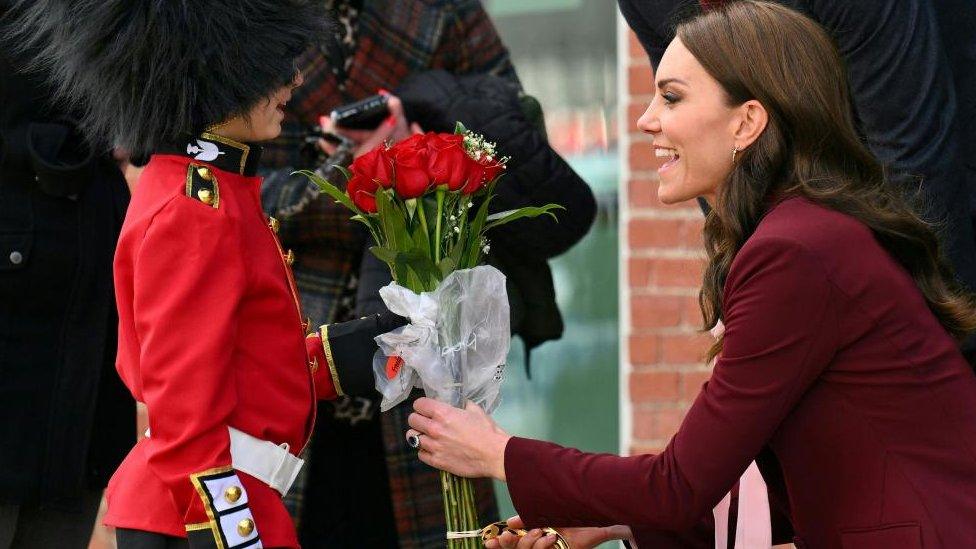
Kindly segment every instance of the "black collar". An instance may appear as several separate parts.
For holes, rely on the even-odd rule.
[[[246,176],[252,176],[256,175],[262,149],[259,145],[241,143],[209,132],[204,132],[200,136],[189,137],[184,141],[160,148],[156,153],[163,154],[171,154],[190,157],[198,161],[205,162],[219,169],[240,174]]]

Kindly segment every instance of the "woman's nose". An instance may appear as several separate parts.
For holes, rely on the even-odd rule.
[[[637,119],[637,126],[642,132],[651,134],[660,132],[660,122],[656,112],[655,102],[653,100],[648,106],[644,113]]]

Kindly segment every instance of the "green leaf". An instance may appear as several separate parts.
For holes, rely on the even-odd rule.
[[[493,195],[490,190],[484,195],[484,199],[480,205],[473,219],[470,220],[469,226],[469,230],[466,236],[464,253],[463,257],[457,257],[459,268],[471,268],[475,266],[479,263],[481,251],[481,240],[484,235],[486,221],[489,217],[488,213],[490,204]]]
[[[408,251],[413,248],[413,243],[407,230],[405,211],[400,205],[393,201],[388,192],[383,190],[377,190],[376,197],[378,212],[378,218],[381,223],[383,235],[385,236],[387,246],[396,251]]]
[[[321,191],[327,194],[340,204],[359,215],[363,215],[362,211],[358,209],[348,195],[333,184],[312,171],[306,170],[302,170],[294,173],[303,175],[310,179]]]
[[[389,264],[391,264],[395,262],[397,258],[397,252],[388,248],[380,246],[374,246],[369,248],[370,250],[376,257]]]
[[[442,280],[453,271],[457,270],[457,264],[456,260],[452,257],[446,257],[438,264],[438,268],[440,272]]]
[[[565,210],[563,206],[556,204],[549,204],[539,207],[525,207],[489,216],[490,221],[485,227],[486,232],[494,228],[518,219],[525,218],[533,218],[542,215],[548,215],[558,222],[558,219],[552,210]]]
[[[418,250],[415,249],[407,252],[401,252],[396,254],[395,263],[397,267],[407,269],[416,275],[415,281],[420,283],[419,290],[417,286],[407,286],[414,291],[427,291],[435,288],[437,283],[440,279],[440,271],[434,264],[431,258]],[[408,280],[412,280],[408,276]]]
[[[336,164],[333,166],[338,170],[345,176],[347,181],[352,178],[352,175],[350,170],[343,166]]]
[[[385,244],[380,238],[380,232],[379,223],[372,216],[357,215],[351,216],[350,220],[359,222],[365,225],[370,232],[376,244],[381,245]]]
[[[463,124],[461,121],[456,121],[456,123],[454,133],[457,134],[463,134],[468,132],[468,130]]]
[[[431,250],[429,236],[420,223],[417,223],[413,229],[411,236],[414,246],[414,248],[424,255],[429,258],[431,257]]]

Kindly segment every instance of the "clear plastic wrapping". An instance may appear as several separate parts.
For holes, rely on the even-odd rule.
[[[423,389],[428,397],[460,407],[470,399],[490,413],[497,406],[504,365],[510,346],[510,315],[504,275],[492,266],[479,266],[450,273],[434,291],[418,294],[393,282],[380,290],[380,295],[390,311],[410,319],[410,324],[374,338],[381,349],[374,359],[374,370],[377,390],[383,395],[381,409],[385,411],[406,400],[414,387]],[[391,378],[387,366],[388,356],[402,357],[403,364]]]

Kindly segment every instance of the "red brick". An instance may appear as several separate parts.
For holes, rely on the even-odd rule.
[[[696,259],[676,259],[660,258],[653,263],[652,282],[658,286],[693,288],[697,289],[701,286],[703,267],[703,261]]]
[[[682,407],[677,409],[668,409],[658,410],[655,417],[656,421],[655,438],[661,438],[670,439],[677,431],[686,414],[686,410]]]
[[[642,287],[649,286],[652,281],[652,276],[654,267],[655,259],[645,258],[630,258],[628,261],[628,282],[630,287]]]
[[[648,329],[678,326],[681,320],[682,297],[678,296],[648,295],[637,295],[631,297],[631,313],[632,327],[636,329]]]
[[[680,376],[678,372],[670,371],[638,371],[630,374],[630,397],[636,403],[660,401],[677,401],[680,397]]]
[[[695,297],[688,297],[685,304],[683,318],[683,323],[697,329],[702,327],[703,319],[699,302],[698,297],[694,296]]]
[[[706,382],[711,376],[711,371],[681,371],[682,400],[690,403],[695,399],[701,390],[702,384]]]
[[[634,410],[633,437],[638,440],[666,440],[671,438],[677,431],[685,414],[685,409],[670,408],[653,410]]]
[[[652,146],[647,142],[632,142],[629,147],[628,156],[628,160],[631,170],[636,171],[656,171],[664,161],[654,156],[654,152]]]
[[[659,438],[655,435],[656,417],[657,410],[648,410],[634,410],[633,414],[632,433],[634,439],[642,440],[654,439]]]
[[[628,197],[629,203],[632,208],[659,208],[664,206],[659,200],[657,196],[658,188],[658,181],[654,179],[633,179],[628,182]]]
[[[637,365],[650,365],[658,362],[659,348],[657,335],[646,335],[633,335],[629,337],[629,343],[630,363]]]
[[[667,441],[662,441],[662,445],[650,445],[642,444],[632,445],[629,449],[629,456],[646,455],[646,454],[655,455],[662,452]]]
[[[637,123],[639,119],[644,113],[648,106],[646,102],[632,102],[628,105],[626,118],[627,124],[627,131],[631,134],[638,134],[634,137],[638,137],[645,134],[638,128]],[[643,151],[647,147],[646,142],[642,142],[641,145]]]
[[[703,231],[704,227],[704,215],[699,215],[696,210],[696,215],[692,217],[688,220],[687,229],[685,233],[685,245],[693,248],[704,249]],[[700,211],[697,203],[693,201],[687,204],[695,209]]]
[[[713,341],[709,334],[690,333],[688,334],[671,334],[662,336],[660,344],[661,350],[661,363],[666,364],[683,364],[700,363],[704,361],[705,353]]]
[[[628,68],[628,90],[631,95],[652,95],[655,91],[652,72],[649,66],[643,65],[633,65]]]
[[[634,32],[628,30],[628,47],[629,57],[636,62],[640,62],[649,63],[649,59],[646,51],[641,44]]]
[[[632,249],[649,248],[671,248],[683,246],[687,239],[687,221],[680,219],[669,218],[671,219],[634,219],[629,222],[628,232],[629,242]]]

